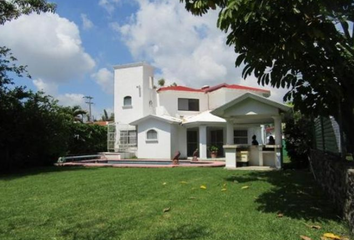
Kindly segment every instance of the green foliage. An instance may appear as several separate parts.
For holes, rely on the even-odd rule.
[[[293,0],[289,1],[269,0],[250,1],[246,0],[181,0],[185,5],[187,10],[197,15],[203,15],[211,9],[219,8],[219,16],[217,24],[219,28],[227,33],[227,44],[234,47],[237,57],[235,66],[244,66],[243,77],[247,78],[252,72],[258,79],[258,84],[269,85],[276,87],[289,87],[290,91],[286,95],[284,100],[290,100],[294,102],[295,108],[304,114],[325,115],[333,115],[343,128],[350,146],[354,147],[354,99],[351,95],[354,91],[354,37],[352,28],[354,17],[354,5],[352,0]]]
[[[158,84],[161,88],[162,87],[165,85],[165,80],[166,79],[162,78],[158,80]]]
[[[212,152],[216,152],[220,149],[218,147],[213,145],[213,146],[210,147],[210,151]]]
[[[114,113],[110,113],[112,114],[109,116],[106,110],[107,109],[104,109],[104,113],[101,118],[102,121],[114,121]]]
[[[312,122],[310,118],[306,117],[299,112],[288,112],[284,118],[285,127],[284,131],[286,146],[286,150],[293,166],[297,168],[304,168],[308,166],[308,159],[310,152],[310,150],[313,145],[312,141],[313,137],[312,127]]]
[[[87,124],[75,123],[71,125],[71,135],[69,147],[67,151],[68,155],[91,154],[99,152],[103,152],[107,150],[107,127],[91,124]]]
[[[4,24],[7,21],[18,18],[20,15],[25,14],[29,14],[33,12],[35,12],[39,14],[41,12],[54,12],[56,7],[56,4],[52,3],[47,3],[47,1],[45,0],[7,0],[3,1],[0,1],[0,24]]]
[[[49,165],[55,162],[61,156],[71,153],[105,151],[107,138],[106,128],[100,126],[78,123],[77,116],[83,112],[80,107],[76,106],[72,107],[62,107],[57,104],[57,101],[50,96],[46,96],[40,92],[36,93],[27,90],[23,87],[9,87],[14,83],[10,77],[14,72],[18,77],[27,74],[25,67],[15,65],[16,60],[11,54],[7,48],[3,47],[0,50],[0,151],[2,154],[0,161],[1,171],[5,171],[12,168],[19,168],[37,166]],[[76,134],[81,137],[77,140],[75,138]]]

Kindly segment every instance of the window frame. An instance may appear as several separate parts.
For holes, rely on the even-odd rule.
[[[196,112],[200,111],[200,99],[196,98],[178,98],[177,103],[177,110],[180,111],[194,111]],[[198,106],[195,108],[193,107]],[[183,102],[186,101],[188,102]],[[187,108],[184,108],[185,107]]]
[[[123,99],[123,108],[132,108],[132,97],[130,96],[125,96]],[[129,101],[130,99],[130,104],[128,105],[126,101]]]
[[[146,131],[146,142],[151,143],[157,143],[158,141],[158,131],[155,129],[148,129],[150,130]],[[154,132],[154,133],[156,136],[156,138],[149,138],[149,134],[150,132]]]
[[[240,144],[240,145],[242,144],[247,145],[248,143],[248,129],[235,129],[233,133],[233,140],[234,144]],[[237,135],[236,134],[237,131],[242,132],[246,133],[245,134]],[[237,140],[242,140],[241,142],[237,142]]]

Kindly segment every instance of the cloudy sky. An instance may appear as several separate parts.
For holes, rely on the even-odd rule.
[[[236,69],[234,63],[236,56],[232,48],[225,45],[226,34],[216,28],[217,12],[212,12],[202,17],[194,17],[184,9],[179,0],[77,0],[73,1],[63,0],[51,0],[57,4],[57,10],[55,14],[48,13],[37,15],[24,16],[0,26],[0,45],[5,45],[10,48],[20,64],[27,65],[33,79],[16,79],[16,84],[25,85],[34,90],[42,90],[58,99],[62,105],[81,105],[84,109],[88,108],[83,96],[93,96],[93,113],[96,119],[100,118],[104,110],[113,111],[113,66],[117,65],[145,61],[156,67],[155,79],[165,78],[167,84],[175,82],[179,85],[185,85],[193,87],[223,83],[257,86],[256,80],[252,77],[243,80],[241,76],[242,68]],[[272,99],[282,101],[284,90],[268,88],[272,91]]]

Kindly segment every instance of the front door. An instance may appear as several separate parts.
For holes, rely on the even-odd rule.
[[[223,144],[224,146],[223,139],[223,130],[221,129],[217,129],[219,130],[210,130],[210,146],[214,146],[218,147],[218,157],[224,157]]]
[[[193,152],[199,147],[198,134],[198,130],[190,129],[189,131],[187,128],[187,155],[188,157],[192,157],[193,156]],[[199,157],[199,152],[198,155]]]

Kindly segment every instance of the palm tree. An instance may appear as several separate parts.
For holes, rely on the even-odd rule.
[[[87,111],[82,109],[81,106],[77,105],[76,105],[72,107],[68,106],[69,107],[63,107],[63,112],[66,114],[70,115],[74,122],[83,122],[83,115],[86,115],[87,113]]]

